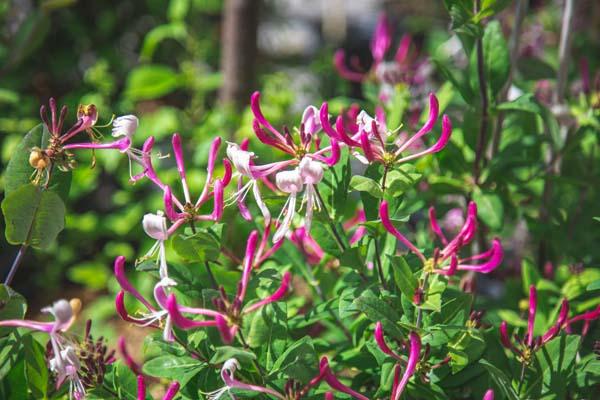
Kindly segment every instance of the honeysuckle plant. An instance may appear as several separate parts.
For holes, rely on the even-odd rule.
[[[506,2],[445,2],[453,18],[452,30],[470,58],[468,71],[456,71],[438,60],[419,60],[410,54],[410,36],[402,36],[393,62],[385,58],[395,40],[388,17],[379,18],[370,46],[374,65],[364,74],[341,52],[336,53],[334,67],[344,77],[368,85],[373,81],[380,85],[376,98],[355,99],[339,96],[313,100],[296,114],[284,110],[268,85],[248,98],[247,123],[241,118],[237,133],[206,138],[193,134],[153,135],[143,113],[121,115],[104,126],[97,123],[106,112],[93,105],[80,106],[70,129],[63,129],[69,117],[66,107],[57,112],[55,99],[41,109],[42,123],[31,131],[16,148],[3,177],[5,191],[2,206],[9,243],[21,246],[0,291],[0,397],[26,399],[197,399],[248,398],[294,400],[305,399],[592,399],[600,382],[598,351],[600,270],[587,265],[596,258],[572,252],[579,236],[577,223],[589,216],[586,198],[596,192],[593,184],[560,195],[567,198],[581,197],[580,216],[571,219],[565,210],[552,214],[549,209],[555,187],[564,188],[560,168],[577,170],[574,159],[596,160],[597,128],[591,121],[562,122],[529,92],[512,101],[501,89],[513,86],[506,73],[507,43],[494,15]],[[25,273],[24,255],[29,248],[50,250],[65,224],[72,177],[78,173],[77,158],[93,157],[100,150],[123,165],[121,203],[136,210],[100,253],[113,261],[111,278],[102,292],[104,303],[59,300],[43,310],[55,319],[44,323],[27,314],[25,299],[11,288],[14,277]],[[118,340],[92,335],[92,323],[78,324],[80,314],[98,320],[93,330],[118,329]],[[582,80],[586,116],[596,115],[592,83]],[[545,230],[561,224],[570,225],[562,238],[543,237]],[[434,64],[444,81],[429,87],[424,77]],[[516,73],[520,90],[537,87]],[[545,259],[551,247],[556,254],[552,263]],[[68,219],[68,229],[77,230],[78,222]],[[550,151],[543,161],[536,162],[543,149]],[[562,246],[549,246],[549,240],[561,240]]]

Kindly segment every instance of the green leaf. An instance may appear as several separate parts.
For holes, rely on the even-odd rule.
[[[540,274],[535,264],[531,261],[527,259],[522,260],[521,268],[523,288],[523,293],[529,295],[529,289],[530,285],[537,285],[538,281],[542,279]]]
[[[29,184],[32,175],[35,171],[29,163],[29,158],[32,148],[37,147],[43,149],[48,147],[49,134],[44,124],[37,125],[28,132],[14,150],[6,168],[4,175],[4,185],[5,195],[7,196],[24,185]],[[68,196],[72,175],[71,171],[65,172],[53,168],[48,189],[57,193],[65,200]]]
[[[230,346],[222,346],[216,348],[212,358],[211,357],[210,363],[215,364],[219,364],[224,362],[232,358],[236,359],[240,362],[248,365],[254,360],[256,359],[256,355],[249,351],[240,349]]]
[[[143,65],[136,68],[130,72],[127,80],[124,94],[126,98],[134,101],[156,99],[172,92],[180,87],[182,83],[179,75],[169,67],[161,65]]]
[[[23,339],[25,355],[25,373],[28,387],[35,399],[47,399],[49,373],[46,363],[45,348],[30,335],[26,335]]]
[[[510,380],[503,371],[499,369],[495,366],[484,359],[483,359],[478,362],[481,364],[488,370],[490,377],[495,381],[496,385],[508,399],[513,400],[519,400],[519,397],[512,385]]]
[[[564,334],[546,343],[541,349],[536,352],[536,358],[539,364],[540,371],[535,375],[537,379],[541,380],[543,385],[543,389],[557,396],[557,398],[565,398],[567,387],[570,380],[570,375],[573,371],[575,360],[579,347],[580,337],[577,335],[564,335]]]
[[[586,289],[589,291],[600,290],[600,279],[598,280],[596,280],[588,285]]]
[[[418,281],[410,267],[404,258],[400,256],[387,255],[393,268],[393,275],[396,285],[401,292],[405,296],[409,299],[413,299],[418,285]]]
[[[190,0],[171,0],[168,7],[167,14],[169,20],[174,21],[182,21],[187,15],[190,8]]]
[[[131,400],[138,400],[137,393],[137,377],[125,364],[120,361],[114,364],[113,375],[113,385],[118,394],[118,399]],[[107,398],[103,396],[99,398]]]
[[[297,380],[303,383],[310,381],[314,376],[318,374],[318,359],[311,337],[305,336],[288,347],[288,348],[275,362],[273,366],[273,371],[278,371],[283,373],[289,377]]]
[[[409,190],[415,187],[422,176],[422,174],[418,173],[412,164],[404,164],[396,169],[389,171],[386,178],[386,196],[397,197]]]
[[[362,192],[366,192],[377,198],[383,198],[383,193],[378,183],[374,180],[370,178],[363,176],[357,175],[353,175],[350,181],[350,188],[357,191]]]
[[[186,38],[187,32],[185,24],[177,22],[161,25],[155,27],[148,32],[144,38],[144,42],[140,51],[140,59],[147,61],[151,60],[158,45],[165,39],[183,40]]]
[[[271,369],[271,365],[281,354],[285,347],[287,336],[287,317],[284,304],[274,303],[261,308],[252,314],[249,326],[249,331],[247,335],[247,341],[250,347],[255,348],[260,351],[261,361],[267,369]]]
[[[1,206],[6,222],[6,237],[8,242],[15,245],[26,244],[38,249],[47,249],[64,227],[65,207],[60,197],[54,192],[42,189],[32,184],[27,184],[9,194],[3,201]]]
[[[398,327],[396,323],[400,320],[400,317],[396,311],[387,303],[383,300],[379,299],[372,291],[368,290],[362,293],[353,303],[354,308],[362,312],[373,322],[381,322],[385,331],[390,334],[399,338],[403,338],[404,336],[402,332]]]
[[[484,74],[487,81],[493,97],[497,95],[507,81],[510,69],[510,58],[507,45],[499,22],[494,20],[486,26],[482,40],[484,65]],[[471,53],[470,67],[471,75],[471,87],[475,89],[479,88],[479,79],[477,71],[477,51]]]
[[[537,100],[534,95],[530,93],[527,93],[509,102],[505,102],[498,105],[496,109],[501,110],[522,111],[540,115],[542,115],[544,111]]]
[[[202,263],[217,260],[220,254],[223,224],[216,224],[210,228],[204,229],[199,229],[195,234],[189,235],[175,235],[172,240],[172,246],[176,253],[182,258],[188,262],[198,262]]]
[[[499,196],[495,194],[487,192],[475,191],[473,194],[473,200],[477,204],[478,216],[484,223],[494,230],[500,230],[503,224],[504,214],[503,204]]]
[[[199,360],[186,356],[177,356],[170,354],[157,357],[145,362],[142,369],[145,374],[156,377],[177,380],[181,386],[185,386],[188,381],[204,368],[205,364]]]

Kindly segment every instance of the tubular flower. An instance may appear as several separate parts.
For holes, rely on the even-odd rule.
[[[447,144],[451,136],[452,130],[451,121],[447,115],[442,116],[442,132],[435,144],[423,150],[407,155],[402,155],[407,151],[413,149],[415,144],[419,142],[426,134],[432,131],[438,119],[439,113],[439,105],[436,97],[432,92],[429,96],[430,109],[428,119],[422,127],[413,135],[409,137],[405,135],[394,137],[394,133],[387,129],[384,112],[378,108],[375,119],[362,110],[356,117],[356,132],[345,129],[342,115],[337,118],[335,130],[329,122],[327,102],[323,104],[320,115],[323,129],[330,137],[343,143],[353,149],[352,154],[360,161],[365,164],[377,162],[389,167],[441,151]]]
[[[224,363],[221,369],[221,377],[226,386],[206,394],[209,400],[219,400],[223,395],[228,394],[233,398],[236,398],[229,392],[234,389],[244,390],[268,394],[282,400],[286,400],[285,396],[272,389],[257,385],[243,383],[235,378],[235,371],[242,368],[236,358],[231,358]]]
[[[81,302],[77,299],[73,299],[69,301],[62,299],[57,301],[50,306],[44,308],[40,311],[50,314],[54,317],[54,322],[42,322],[27,320],[8,320],[0,321],[0,326],[5,327],[9,327],[24,328],[47,333],[50,339],[49,343],[52,350],[52,357],[49,362],[50,369],[56,376],[56,388],[58,389],[65,381],[69,381],[69,397],[78,400],[85,398],[85,387],[80,377],[81,369],[81,365],[76,352],[76,344],[69,339],[64,333],[70,328],[81,308]]]
[[[151,213],[144,215],[142,223],[145,233],[152,238],[156,240],[155,244],[150,249],[143,258],[149,258],[157,255],[157,262],[159,266],[159,274],[162,280],[168,278],[165,242],[169,237],[169,231],[167,230],[166,219],[161,211],[157,211],[156,215]]]
[[[248,285],[253,267],[260,259],[260,248],[257,253],[258,232],[253,230],[248,239],[246,253],[244,259],[242,276],[233,300],[229,299],[223,287],[220,287],[220,296],[212,300],[217,311],[207,309],[184,307],[178,305],[173,294],[169,296],[166,303],[169,315],[177,327],[187,330],[205,326],[216,326],[219,331],[224,342],[231,343],[242,323],[244,316],[257,310],[270,303],[279,301],[286,295],[290,285],[291,274],[286,271],[283,275],[280,287],[271,295],[253,304],[243,307]],[[202,315],[214,318],[214,321],[197,321],[186,318],[182,313]]]
[[[310,264],[315,265],[319,263],[323,258],[325,254],[323,250],[310,234],[307,233],[305,227],[301,227],[289,232],[288,237],[291,242],[299,249],[306,259]]]
[[[238,145],[233,143],[229,144],[227,153],[238,175],[238,191],[231,197],[237,202],[243,217],[249,220],[251,216],[244,202],[247,194],[251,191],[264,218],[266,227],[271,221],[271,214],[262,200],[257,181],[262,180],[269,188],[274,188],[268,178],[274,176],[277,188],[290,196],[280,217],[285,215],[274,236],[274,242],[278,242],[285,237],[294,216],[297,195],[306,188],[302,202],[307,204],[305,225],[309,230],[314,206],[318,208],[321,204],[317,201],[314,185],[320,182],[323,176],[324,165],[333,166],[340,160],[340,146],[335,138],[330,139],[330,145],[325,148],[320,148],[321,144],[319,134],[322,129],[318,108],[310,106],[304,111],[297,135],[292,135],[286,128],[282,134],[266,119],[260,107],[260,92],[255,92],[251,97],[251,109],[254,115],[253,128],[258,139],[265,144],[283,151],[289,158],[285,160],[263,165],[256,165],[254,153],[248,151],[248,142]],[[243,183],[243,179],[248,179],[247,183]],[[285,169],[293,166],[292,170]]]
[[[490,390],[487,390],[482,400],[494,400],[494,391],[492,389],[488,389]]]
[[[223,179],[214,179],[214,171],[215,163],[221,140],[219,137],[215,138],[212,143],[209,150],[206,181],[202,191],[195,203],[191,199],[184,163],[181,139],[178,134],[174,134],[172,138],[172,145],[184,195],[184,202],[180,201],[177,197],[173,196],[171,189],[165,185],[159,185],[164,192],[164,196],[165,214],[173,224],[172,230],[176,230],[180,226],[187,222],[193,224],[194,221],[216,221],[221,218],[224,206],[223,195],[224,188],[229,182],[231,178],[231,167],[228,161],[224,160],[225,173]],[[213,197],[213,210],[211,214],[205,215],[200,214],[200,207]]]
[[[145,379],[143,375],[139,374],[137,377],[137,400],[146,400],[146,390]],[[172,400],[177,394],[179,392],[180,386],[179,382],[173,381],[169,386],[165,394],[162,398],[162,400]]]
[[[517,354],[520,360],[528,364],[531,361],[535,351],[558,335],[560,331],[568,321],[569,304],[567,300],[563,299],[558,317],[554,325],[547,330],[542,336],[534,336],[534,325],[537,308],[537,291],[534,285],[531,284],[529,292],[529,303],[527,333],[522,339],[514,335],[516,341],[514,345],[509,336],[506,321],[503,321],[500,326],[500,337],[502,345]]]
[[[172,331],[173,323],[171,316],[167,310],[167,302],[168,290],[177,283],[168,278],[162,278],[154,287],[153,293],[155,301],[158,307],[153,306],[147,299],[143,297],[135,287],[128,280],[125,273],[125,259],[122,255],[115,259],[114,266],[114,274],[121,288],[115,299],[116,310],[123,320],[133,323],[139,326],[147,327],[147,326],[159,329],[163,328],[163,340],[171,342],[175,339]],[[129,293],[139,301],[147,310],[141,313],[140,317],[130,315],[125,307],[124,300],[125,293]],[[215,326],[214,321],[205,321]]]
[[[377,22],[370,46],[373,62],[368,71],[359,71],[348,68],[345,51],[340,49],[335,52],[333,62],[335,67],[341,77],[350,81],[357,82],[373,81],[380,84],[380,92],[379,96],[381,101],[387,102],[396,85],[402,83],[415,87],[422,86],[425,82],[429,69],[426,61],[421,61],[409,56],[412,39],[410,35],[406,34],[401,37],[398,47],[392,60],[386,62],[386,56],[392,44],[392,31],[389,21],[383,13]],[[353,64],[358,64],[358,60],[353,58]]]
[[[356,399],[363,400],[369,400],[367,397],[357,392],[340,382],[331,369],[329,365],[328,358],[324,356],[321,358],[319,366],[319,373],[305,386],[297,393],[296,398],[300,398],[306,394],[313,387],[314,387],[323,381],[333,390],[347,394]],[[325,398],[333,398],[333,395],[329,396]]]
[[[474,236],[477,228],[477,205],[473,202],[469,202],[465,223],[459,232],[452,240],[448,241],[438,224],[433,206],[429,211],[431,231],[440,239],[444,247],[435,249],[433,258],[428,259],[403,235],[393,225],[390,218],[387,201],[382,201],[380,208],[380,216],[385,229],[392,234],[411,251],[421,259],[427,271],[445,275],[454,275],[457,270],[466,270],[484,273],[489,273],[499,266],[503,258],[503,250],[499,239],[495,238],[490,249],[477,255],[464,258],[459,258],[459,253],[462,248],[470,243]]]
[[[387,355],[392,357],[397,361],[394,382],[392,389],[391,400],[397,400],[399,399],[407,384],[409,379],[414,375],[421,356],[421,341],[419,335],[412,331],[409,336],[409,355],[407,360],[405,360],[397,353],[391,350],[385,341],[383,329],[381,322],[377,322],[374,333],[375,340],[380,349]],[[403,364],[407,364],[404,373],[400,379],[400,372]],[[425,361],[426,355],[425,353],[421,363],[424,368],[427,365]],[[436,366],[427,368],[429,369],[438,367]]]

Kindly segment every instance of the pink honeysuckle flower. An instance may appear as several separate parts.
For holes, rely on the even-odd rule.
[[[97,109],[93,104],[87,105],[79,105],[77,113],[77,122],[63,134],[61,133],[67,111],[67,106],[62,106],[60,114],[57,119],[56,106],[56,102],[54,98],[50,98],[49,102],[51,118],[48,119],[46,107],[42,104],[40,111],[41,119],[45,124],[53,139],[51,139],[51,144],[63,144],[80,132],[89,130],[96,124],[98,116]]]
[[[597,306],[595,309],[573,317],[567,320],[565,325],[565,329],[567,333],[571,333],[572,329],[571,325],[580,321],[585,321],[582,330],[582,336],[584,336],[588,333],[590,323],[596,319],[600,318],[600,306]]]
[[[363,209],[357,211],[356,215],[344,223],[343,226],[344,230],[350,230],[356,227],[349,241],[350,244],[352,245],[356,243],[363,237],[366,235],[367,231],[366,227],[359,224],[366,222],[366,215]]]
[[[491,389],[490,389],[486,391],[482,400],[494,400],[494,391]]]
[[[389,21],[383,13],[378,19],[370,45],[373,62],[368,71],[361,71],[359,65],[355,70],[348,68],[344,50],[340,49],[335,52],[333,62],[338,74],[343,78],[355,82],[373,81],[380,84],[380,99],[384,102],[389,101],[389,94],[397,84],[404,83],[410,86],[417,87],[424,84],[424,77],[428,72],[427,62],[418,60],[415,56],[409,57],[412,39],[410,35],[406,34],[402,36],[395,54],[392,60],[387,61],[386,56],[392,43],[392,32]]]
[[[556,337],[560,332],[568,323],[569,304],[567,299],[563,299],[559,313],[555,324],[548,329],[542,336],[534,336],[534,325],[537,308],[537,291],[534,285],[531,285],[529,292],[529,302],[527,332],[523,338],[515,337],[515,343],[512,342],[509,336],[506,321],[503,321],[500,326],[500,337],[502,345],[518,355],[521,360],[526,363],[531,362],[534,353],[546,343]]]
[[[259,393],[264,393],[275,397],[282,400],[286,400],[285,396],[272,389],[257,385],[244,383],[235,378],[235,371],[242,368],[236,358],[231,358],[224,363],[221,369],[221,377],[225,385],[221,388],[205,394],[207,395],[207,399],[212,400],[219,400],[223,395],[228,394],[231,398],[235,398],[231,392],[232,389],[251,391]]]
[[[433,258],[427,259],[420,250],[415,247],[407,238],[398,231],[391,221],[387,201],[382,201],[380,208],[380,215],[382,223],[386,230],[391,233],[423,262],[427,271],[445,275],[453,275],[458,270],[466,270],[484,273],[488,273],[494,270],[501,264],[503,257],[503,250],[499,239],[495,238],[490,249],[477,255],[464,258],[460,258],[459,253],[461,249],[470,243],[474,236],[477,228],[477,208],[474,202],[469,202],[467,216],[463,226],[459,233],[450,241],[444,235],[437,221],[434,207],[430,208],[430,225],[432,230],[445,247],[435,249]]]
[[[144,375],[138,374],[137,379],[137,400],[146,400],[146,388]],[[162,398],[162,400],[172,400],[176,395],[179,392],[180,386],[179,382],[173,381],[169,386],[166,393]]]
[[[231,343],[242,323],[244,316],[257,310],[271,303],[281,300],[286,294],[289,289],[291,279],[291,275],[288,271],[283,274],[281,285],[273,294],[262,300],[244,307],[244,302],[251,274],[253,268],[260,259],[257,255],[258,231],[253,231],[249,236],[244,259],[242,276],[235,296],[231,302],[224,289],[220,286],[220,297],[214,299],[213,302],[217,310],[212,310],[179,306],[174,295],[170,295],[166,302],[168,312],[175,325],[185,330],[206,326],[217,326],[224,342]],[[197,321],[186,318],[182,313],[196,314],[213,317],[215,321]]]
[[[327,357],[323,356],[320,361],[319,366],[319,373],[303,388],[299,392],[297,398],[300,398],[306,394],[313,387],[314,387],[323,381],[333,390],[347,394],[356,399],[361,400],[369,400],[367,397],[357,392],[340,382],[329,366],[329,361]]]
[[[115,259],[114,266],[114,270],[115,276],[122,290],[117,295],[115,299],[116,310],[123,320],[130,322],[139,326],[163,329],[163,340],[170,342],[174,340],[172,315],[167,310],[168,300],[168,290],[174,286],[176,286],[176,282],[167,277],[160,280],[154,287],[153,293],[155,301],[158,307],[153,306],[150,302],[139,293],[128,280],[125,273],[125,259],[122,255]],[[129,293],[145,306],[147,312],[142,312],[140,317],[135,317],[130,315],[125,308],[124,299],[125,293]],[[209,326],[214,326],[217,324],[213,321],[203,321]],[[177,310],[184,311],[188,311],[187,307],[181,307]]]
[[[58,389],[65,381],[69,381],[69,397],[79,400],[85,398],[85,388],[79,374],[81,366],[75,350],[75,344],[64,334],[72,325],[81,307],[81,302],[77,299],[69,301],[62,299],[57,301],[51,306],[45,307],[40,311],[50,314],[54,317],[54,322],[42,322],[27,320],[6,320],[0,321],[0,327],[7,327],[24,328],[47,333],[49,336],[53,355],[49,362],[50,370],[56,374],[56,388]]]
[[[395,359],[397,363],[395,370],[394,383],[392,389],[391,400],[397,400],[399,399],[407,384],[409,379],[414,375],[421,355],[421,340],[419,335],[415,332],[411,332],[409,336],[409,353],[407,361],[400,355],[392,350],[386,343],[382,323],[378,322],[375,327],[374,336],[376,343],[383,353]],[[400,372],[402,368],[402,365],[406,365],[405,371],[400,379]],[[443,360],[440,364],[430,368],[436,368],[444,362]],[[427,358],[427,354],[423,354],[423,359]]]
[[[310,264],[314,265],[318,264],[322,260],[325,255],[325,253],[319,245],[310,234],[309,235],[304,227],[300,227],[296,229],[289,232],[288,235],[289,240],[300,250]]]
[[[375,119],[362,110],[356,117],[356,132],[349,131],[345,128],[342,116],[337,117],[335,130],[330,123],[327,111],[328,107],[326,103],[322,106],[320,116],[324,132],[333,139],[353,149],[352,154],[360,161],[366,164],[375,162],[390,166],[400,164],[418,158],[441,151],[448,144],[452,131],[451,121],[445,114],[442,119],[442,132],[437,142],[428,148],[408,155],[403,155],[407,150],[411,150],[425,135],[432,131],[437,121],[439,113],[439,106],[437,98],[432,92],[429,97],[430,107],[428,119],[422,127],[412,136],[404,135],[393,140],[394,144],[388,144],[389,139],[393,139],[394,132],[389,131],[386,125],[385,116],[382,109],[378,109]],[[358,152],[359,148],[362,153]]]

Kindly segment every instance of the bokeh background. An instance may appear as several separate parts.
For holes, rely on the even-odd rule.
[[[370,61],[369,42],[378,14],[387,12],[398,35],[409,31],[420,54],[452,53],[457,48],[448,30],[450,20],[442,1],[317,0],[267,0],[261,1],[189,0],[82,1],[68,0],[5,0],[0,3],[0,168],[4,168],[16,145],[27,131],[39,123],[39,106],[53,96],[70,107],[72,123],[77,105],[94,103],[99,109],[99,124],[108,123],[113,115],[136,114],[141,122],[135,144],[139,146],[149,134],[156,136],[158,151],[168,155],[170,133],[179,132],[184,138],[192,184],[202,182],[209,140],[217,135],[237,139],[250,135],[250,116],[246,106],[251,91],[261,89],[267,114],[275,121],[296,121],[303,107],[333,98],[362,98],[360,86],[340,79],[332,65],[332,55],[336,48],[344,48],[367,66]],[[118,154],[96,153],[97,163],[92,169],[92,154],[78,154],[79,166],[74,172],[65,229],[49,251],[29,251],[13,285],[29,302],[29,310],[36,310],[58,297],[80,297],[95,321],[114,316],[113,301],[116,285],[111,276],[113,257],[123,254],[130,260],[143,255],[153,242],[142,231],[142,215],[161,208],[161,195],[145,182],[130,186],[128,160]],[[554,232],[536,231],[535,221],[513,221],[507,233],[510,252],[504,271],[517,267],[525,256],[536,258],[535,235],[545,234],[551,237],[547,259],[574,267],[584,264],[597,264],[600,259],[597,222],[587,217],[589,213],[600,215],[597,202],[598,164],[583,168],[591,175],[582,177],[579,168],[563,179],[575,179],[570,190],[557,193],[565,199],[553,213],[578,216],[553,225]],[[562,1],[531,1],[520,48],[524,62],[521,72],[537,79],[554,78]],[[579,1],[573,44],[574,60],[586,55],[593,71],[600,68],[600,2]],[[17,249],[4,241],[0,243],[0,273],[6,274]],[[168,168],[173,160],[163,159],[161,173],[174,183],[176,170]],[[440,87],[445,81],[431,65],[432,91]],[[510,5],[499,19],[509,29],[514,14]],[[570,69],[571,81],[577,81],[577,62]],[[106,335],[111,336],[110,327],[102,327]],[[226,23],[227,17],[238,23]]]

